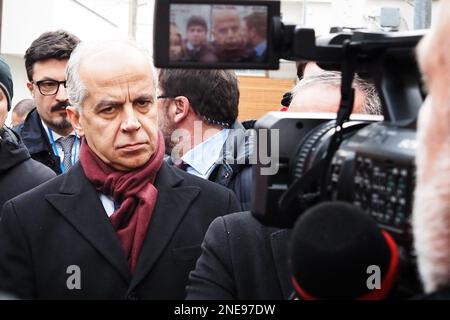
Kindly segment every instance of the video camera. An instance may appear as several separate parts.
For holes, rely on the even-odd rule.
[[[264,224],[282,228],[291,228],[298,217],[308,208],[322,201],[333,200],[347,201],[358,206],[375,219],[380,227],[390,233],[398,244],[403,265],[402,276],[406,292],[417,293],[419,286],[417,280],[410,222],[415,180],[416,120],[424,95],[413,50],[424,33],[380,33],[360,31],[337,33],[316,39],[314,30],[283,24],[280,17],[280,3],[276,1],[210,1],[171,0],[157,2],[155,19],[158,26],[155,30],[155,66],[160,67],[258,69],[278,69],[279,59],[316,61],[322,69],[337,70],[342,72],[341,102],[338,114],[327,114],[271,112],[256,122],[255,129],[278,135],[276,148],[271,144],[272,138],[258,139],[257,149],[278,150],[278,154],[272,154],[270,166],[277,165],[277,174],[268,175],[260,174],[269,164],[259,161],[253,168],[252,214]],[[256,12],[265,17],[265,28],[266,52],[263,60],[258,60],[242,48],[229,55],[230,59],[219,55],[213,60],[169,58],[171,25],[185,25],[191,15],[202,15],[206,22],[213,53],[227,45],[220,39],[217,18],[226,11],[236,13],[242,20]],[[351,115],[354,101],[352,82],[355,73],[374,82],[382,102],[384,121],[378,117],[364,115]],[[240,33],[250,41],[250,29],[247,25]],[[227,32],[232,33],[232,22],[230,17]]]

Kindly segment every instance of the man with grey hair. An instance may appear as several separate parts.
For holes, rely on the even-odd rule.
[[[312,62],[307,62],[304,72],[303,77],[292,90],[292,100],[288,111],[295,112],[337,112],[339,107],[340,99],[341,73],[334,71],[326,71],[318,67],[316,63]],[[381,115],[382,111],[379,97],[373,84],[355,75],[353,83],[355,90],[355,98],[353,112],[366,114]]]
[[[243,26],[238,12],[234,6],[223,6],[219,5],[213,7],[212,16],[212,32],[214,39],[212,44],[214,48],[214,52],[220,62],[253,62],[253,50],[248,48],[246,45],[246,38],[243,32]]]
[[[25,120],[29,112],[35,108],[34,103],[32,99],[22,99],[22,100],[18,102],[15,106],[12,111],[11,123],[11,127],[13,127],[22,124]]]
[[[79,160],[71,170],[43,185],[6,203],[1,215],[0,228],[0,289],[26,299],[184,299],[188,275],[200,253],[200,243],[209,224],[215,217],[237,211],[239,207],[235,195],[226,188],[186,173],[163,162],[164,140],[158,129],[158,113],[156,105],[156,74],[150,58],[133,45],[125,42],[109,41],[96,44],[80,44],[70,57],[67,69],[67,89],[71,106],[67,108],[68,119],[82,138]]]

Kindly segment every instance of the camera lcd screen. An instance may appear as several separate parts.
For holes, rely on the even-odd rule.
[[[156,5],[155,20],[155,64],[159,67],[224,68],[249,69],[278,69],[278,57],[273,50],[273,17],[279,17],[279,3],[272,1],[228,1],[220,4],[216,1],[206,0],[159,0]]]
[[[240,62],[267,62],[268,16],[268,6],[244,5],[180,4],[170,4],[170,23],[169,62],[186,61],[194,61],[210,63],[221,62],[229,63]]]

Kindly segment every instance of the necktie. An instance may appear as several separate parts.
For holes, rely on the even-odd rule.
[[[72,161],[71,156],[72,158],[72,149],[74,142],[74,135],[70,135],[66,137],[62,137],[58,140],[62,148],[64,156],[63,162],[64,166],[64,171],[68,171],[72,166]]]

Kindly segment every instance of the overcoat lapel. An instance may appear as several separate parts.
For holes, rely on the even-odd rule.
[[[131,276],[127,261],[116,233],[105,211],[98,194],[93,185],[87,180],[81,166],[78,162],[66,175],[58,194],[51,194],[44,196],[74,227],[78,232],[98,250],[117,270],[128,283]]]
[[[179,186],[183,178],[177,174],[174,169],[163,163],[154,185],[158,190],[157,202],[151,219],[149,228],[140,253],[135,273],[133,276],[129,291],[133,290],[146,276],[151,270],[166,247],[174,235],[181,221],[188,210],[191,204],[200,192],[200,188],[192,186]]]

